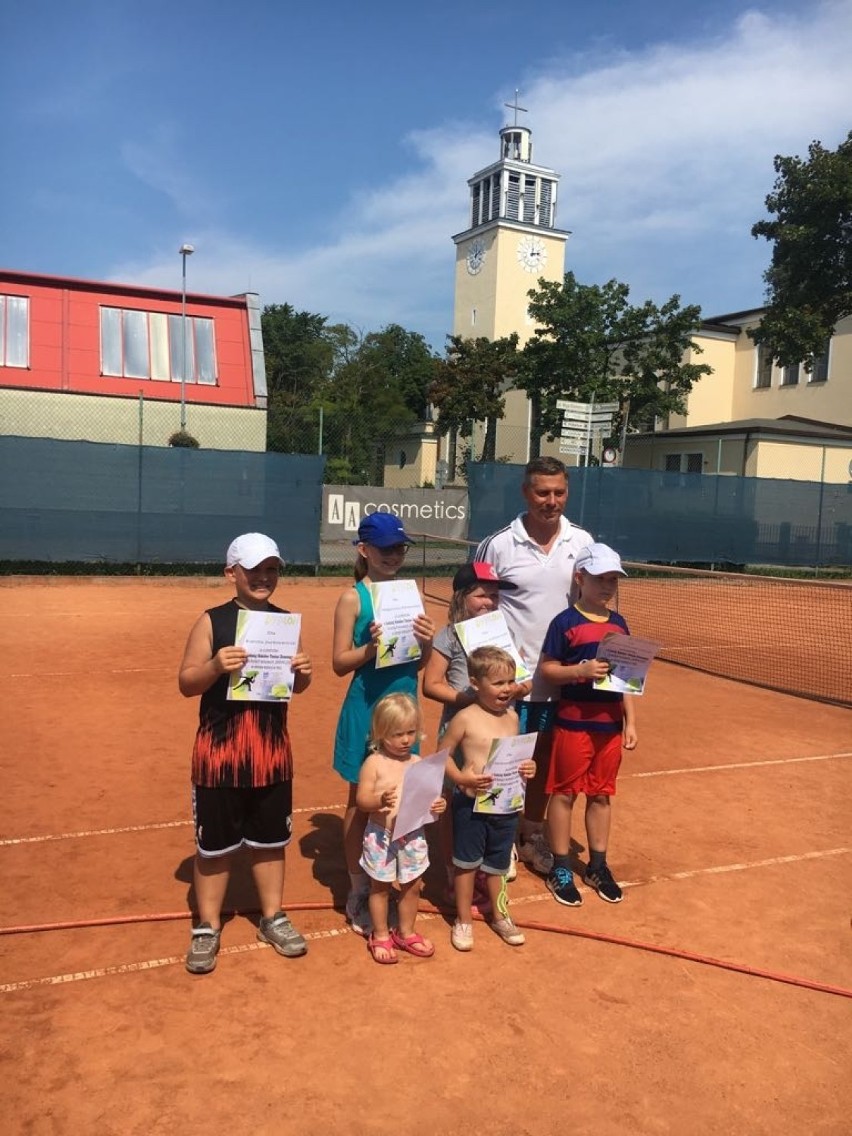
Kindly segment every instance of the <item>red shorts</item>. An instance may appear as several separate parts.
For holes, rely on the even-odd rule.
[[[582,793],[588,796],[597,795],[613,796],[616,791],[616,780],[622,757],[622,734],[620,730],[612,732],[574,731],[558,728],[554,730],[550,764],[546,785],[546,792],[564,795]]]

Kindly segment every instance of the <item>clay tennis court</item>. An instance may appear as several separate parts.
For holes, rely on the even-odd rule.
[[[202,978],[185,973],[192,853],[188,773],[198,702],[179,697],[175,676],[188,629],[202,609],[230,598],[228,583],[214,581],[5,579],[0,584],[5,722],[2,741],[4,803],[0,842],[4,903],[0,944],[3,1072],[0,1105],[5,1133],[264,1133],[548,1134],[849,1134],[852,1109],[848,1056],[852,1032],[852,934],[850,930],[852,713],[657,661],[638,709],[639,748],[625,760],[616,799],[610,861],[626,900],[611,907],[586,890],[583,908],[561,908],[524,866],[510,889],[514,919],[530,928],[524,948],[510,949],[479,923],[472,955],[453,952],[446,919],[428,915],[421,928],[439,944],[434,959],[378,968],[341,915],[347,884],[340,846],[343,787],[330,768],[331,738],[346,683],[330,671],[331,613],[343,581],[282,582],[275,601],[303,614],[303,640],[314,661],[314,685],[291,706],[296,763],[294,840],[288,853],[289,912],[310,943],[307,957],[287,961],[255,941],[254,895],[247,873],[235,873],[226,906],[243,912],[226,923],[217,971]],[[426,702],[429,743],[434,743],[438,706]],[[441,876],[430,871],[425,896],[435,901]],[[446,609],[433,602],[430,612],[442,624]]]

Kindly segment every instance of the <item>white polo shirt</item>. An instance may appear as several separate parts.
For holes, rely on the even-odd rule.
[[[474,559],[492,564],[498,576],[516,586],[499,591],[499,605],[504,614],[510,633],[523,658],[534,671],[532,689],[529,697],[530,701],[549,701],[558,697],[558,689],[543,681],[538,671],[542,645],[551,620],[569,605],[574,565],[578,552],[594,542],[590,534],[561,517],[559,533],[548,554],[532,539],[523,524],[522,513],[507,526],[483,540],[477,548]]]

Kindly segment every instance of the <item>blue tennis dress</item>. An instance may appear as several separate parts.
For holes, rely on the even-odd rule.
[[[417,681],[419,660],[377,670],[372,657],[354,672],[340,712],[335,738],[333,767],[348,783],[357,783],[361,766],[367,754],[372,711],[380,698],[390,693],[406,693],[417,699]],[[353,629],[353,643],[356,647],[368,644],[371,640],[369,628],[374,616],[369,586],[359,580],[355,585],[361,607]]]

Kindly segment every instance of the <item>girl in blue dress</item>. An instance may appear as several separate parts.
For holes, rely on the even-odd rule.
[[[433,621],[426,615],[419,615],[413,622],[413,632],[422,649],[421,659],[377,670],[375,662],[381,627],[375,622],[369,584],[394,579],[401,567],[411,542],[398,518],[392,514],[376,512],[365,517],[358,530],[355,583],[340,596],[335,610],[332,664],[337,676],[353,675],[340,712],[334,744],[334,768],[348,784],[348,796],[343,823],[345,859],[350,878],[350,891],[346,905],[346,917],[355,932],[369,936],[371,929],[368,906],[370,881],[360,864],[366,817],[355,805],[360,768],[367,754],[372,712],[378,700],[389,693],[405,693],[417,700],[417,674],[429,656],[435,629]]]

